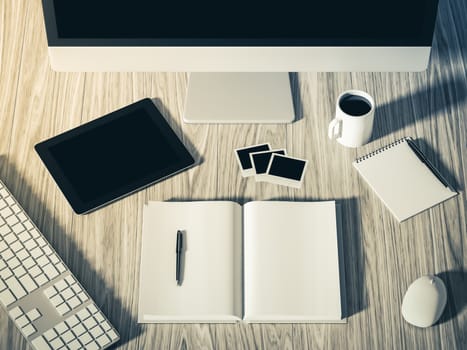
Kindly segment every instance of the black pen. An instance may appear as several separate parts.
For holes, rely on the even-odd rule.
[[[181,285],[181,262],[183,247],[183,235],[182,231],[178,230],[177,230],[176,251],[176,277],[177,285]]]
[[[414,152],[417,156],[430,170],[437,179],[447,188],[453,192],[456,192],[443,177],[438,171],[424,155],[419,149],[412,139],[407,137],[406,141],[409,146]]]

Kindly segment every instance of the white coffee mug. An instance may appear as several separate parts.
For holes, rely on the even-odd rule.
[[[375,106],[373,98],[366,92],[358,90],[348,90],[339,95],[336,105],[336,111],[335,118],[330,122],[328,130],[328,135],[330,139],[334,139],[345,147],[358,147],[368,143],[371,137],[373,126]]]

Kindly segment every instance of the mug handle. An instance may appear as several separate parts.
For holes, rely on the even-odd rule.
[[[341,136],[341,129],[342,121],[341,119],[337,119],[335,118],[330,122],[328,130],[328,137],[332,140],[336,139],[337,137]]]

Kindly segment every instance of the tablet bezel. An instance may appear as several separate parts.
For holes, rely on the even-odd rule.
[[[172,129],[150,98],[146,98],[72,129],[51,138],[43,141],[35,145],[35,149],[45,166],[52,176],[58,186],[73,209],[78,214],[84,214],[90,212],[155,183],[161,181],[190,167],[195,165],[195,160]],[[126,117],[129,114],[142,109],[145,111],[161,133],[162,135],[166,136],[166,141],[171,147],[177,155],[180,160],[163,169],[149,173],[128,184],[112,190],[90,201],[82,201],[76,190],[68,180],[60,165],[51,154],[50,148],[75,137],[79,136],[100,126],[108,124],[118,119]]]

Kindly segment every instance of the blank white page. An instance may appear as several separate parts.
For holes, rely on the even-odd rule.
[[[234,322],[242,317],[242,292],[241,259],[242,215],[241,208],[237,203],[220,201],[216,202],[150,202],[144,207],[139,300],[138,321],[142,323],[157,322]],[[176,282],[176,230],[185,230],[185,256],[183,282],[179,287]]]
[[[249,202],[244,207],[244,260],[245,320],[252,322],[335,322],[342,319],[341,295],[339,277],[339,263],[336,206],[335,201],[321,202],[279,202]]]
[[[361,158],[354,162],[354,166],[399,222],[407,219],[445,200],[457,195],[457,193],[444,186],[425,164],[421,161],[408,144],[404,138],[367,156]]]

